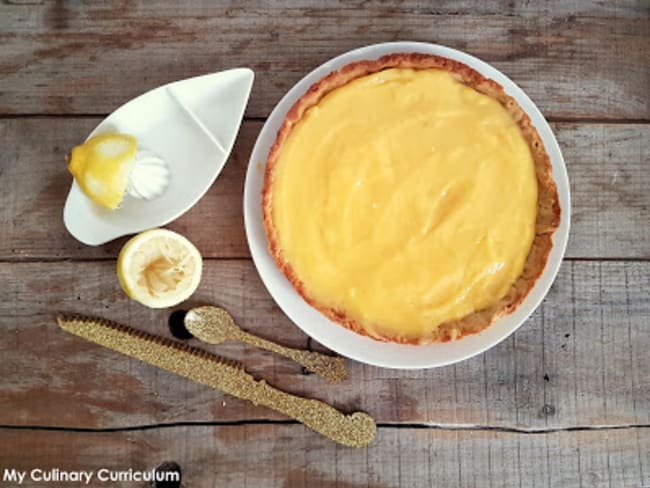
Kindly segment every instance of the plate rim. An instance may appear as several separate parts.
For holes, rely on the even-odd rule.
[[[497,345],[511,335],[523,325],[544,300],[556,278],[565,254],[569,236],[571,205],[569,179],[563,155],[553,131],[537,106],[524,91],[503,73],[490,64],[465,52],[437,44],[406,41],[397,41],[367,45],[340,54],[326,61],[309,72],[290,88],[276,104],[259,132],[248,163],[244,187],[243,208],[246,235],[253,262],[264,285],[276,304],[293,323],[310,337],[337,353],[366,364],[393,369],[423,369],[446,366],[474,357]],[[277,267],[268,250],[266,234],[260,236],[261,214],[261,190],[255,195],[253,187],[263,173],[268,155],[268,143],[263,142],[265,138],[274,141],[279,127],[289,109],[298,97],[318,79],[348,63],[363,59],[374,59],[383,55],[397,52],[419,52],[439,55],[465,63],[485,76],[498,82],[508,94],[514,97],[530,117],[542,138],[549,155],[561,203],[561,222],[553,237],[553,248],[542,274],[524,301],[513,313],[498,319],[483,331],[452,342],[423,345],[384,343],[353,332],[330,320],[304,301]],[[327,329],[339,339],[357,337],[353,342],[372,344],[378,350],[385,349],[389,352],[401,351],[401,359],[367,354],[364,348],[353,349],[327,335]],[[321,319],[311,318],[325,326],[323,330],[305,325],[299,316],[307,313],[304,305],[319,315]],[[445,347],[448,353],[454,347],[460,351],[445,358],[436,357],[435,348]],[[431,357],[419,355],[417,360],[412,360],[414,349],[420,351],[431,349]],[[497,324],[505,324],[500,330]],[[304,306],[296,307],[300,301]]]

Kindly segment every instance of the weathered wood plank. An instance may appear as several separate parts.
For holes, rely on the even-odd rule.
[[[650,258],[650,201],[647,190],[650,186],[650,125],[634,124],[581,124],[553,123],[568,166],[572,188],[573,223],[567,256],[585,258]],[[125,239],[97,248],[85,246],[74,240],[63,227],[62,210],[71,180],[65,168],[64,155],[99,122],[97,118],[30,118],[0,120],[0,146],[4,148],[0,155],[0,187],[10,189],[0,194],[0,260],[25,259],[81,259],[115,257]],[[258,122],[245,122],[229,162],[221,175],[205,197],[187,214],[169,226],[193,239],[205,257],[245,257],[249,255],[242,218],[242,198],[245,173],[253,144],[262,124]]]
[[[650,424],[650,362],[646,356],[650,343],[650,303],[646,294],[650,286],[650,263],[602,262],[568,262],[563,266],[558,279],[541,309],[513,336],[485,354],[454,366],[424,371],[394,371],[348,362],[350,378],[338,386],[327,386],[315,376],[305,376],[297,366],[279,357],[235,344],[207,348],[243,362],[252,373],[294,393],[322,398],[345,410],[366,410],[383,422],[443,425],[474,425],[528,429]],[[0,374],[4,384],[0,402],[0,425],[47,425],[73,427],[121,427],[184,421],[229,421],[247,419],[281,419],[277,415],[99,347],[58,330],[53,318],[58,310],[97,314],[166,336],[168,311],[153,311],[128,300],[121,291],[114,274],[114,261],[0,264]],[[201,287],[189,304],[217,303],[227,307],[248,330],[296,347],[307,347],[307,337],[278,310],[261,283],[250,261],[207,261]]]
[[[236,66],[251,66],[258,74],[247,114],[264,118],[288,88],[311,69],[341,52],[375,42],[399,40],[428,41],[462,49],[493,63],[520,84],[550,117],[567,117],[649,119],[650,54],[647,48],[647,33],[650,25],[649,10],[642,3],[604,6],[595,2],[556,2],[546,5],[512,3],[505,8],[500,1],[478,7],[467,2],[457,6],[453,1],[432,8],[415,1],[393,6],[378,2],[373,5],[339,3],[335,8],[322,8],[318,2],[233,3],[225,5],[160,0],[153,2],[92,3],[73,6],[65,2],[3,3],[0,7],[0,39],[4,45],[0,58],[0,113],[106,113],[145,90],[170,81]]]
[[[369,12],[379,15],[407,13],[425,15],[500,15],[530,17],[536,17],[544,15],[573,15],[585,17],[625,18],[642,17],[647,13],[647,7],[640,0],[626,0],[609,4],[604,4],[598,0],[549,0],[542,5],[522,2],[505,3],[501,1],[494,1],[477,3],[470,0],[442,0],[432,5],[427,5],[419,0],[398,0],[394,1],[378,0],[335,0],[328,3],[327,8],[342,11],[357,10],[365,7]],[[290,2],[286,0],[256,1],[229,1],[221,2],[217,5],[202,6],[208,11],[220,8],[230,10],[244,8],[255,11],[264,10],[274,10],[285,11],[310,9],[310,13],[326,10],[320,0],[302,0]],[[67,5],[50,7],[46,12],[50,14],[47,22],[53,27],[57,27],[56,17],[58,17],[58,28],[63,28],[61,19],[71,14]],[[8,15],[7,24],[18,24],[26,22],[25,16],[26,10],[15,8],[5,10]],[[42,0],[11,0],[4,3],[12,6],[25,5],[43,5]],[[181,6],[168,1],[158,1],[156,6],[177,9]],[[104,16],[111,16],[110,7],[104,10]]]
[[[560,145],[567,165],[571,185],[572,205],[571,235],[567,255],[571,257],[650,257],[650,174],[650,125],[619,126],[615,125],[575,125],[553,124]],[[633,242],[636,238],[644,242]]]
[[[522,434],[492,431],[463,431],[401,428],[380,428],[376,440],[369,448],[357,450],[339,447],[299,425],[188,426],[130,432],[86,433],[0,430],[0,456],[5,466],[29,471],[33,468],[71,470],[152,470],[166,461],[175,461],[181,468],[183,486],[292,487],[357,488],[369,486],[380,488],[433,486],[483,488],[487,486],[510,487],[641,487],[650,484],[650,451],[644,449],[650,437],[648,428],[572,432],[563,431],[544,434]],[[637,436],[645,441],[643,446],[629,441]],[[132,482],[110,486],[136,486]]]

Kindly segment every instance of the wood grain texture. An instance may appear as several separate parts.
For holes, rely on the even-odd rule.
[[[539,105],[544,114],[552,117],[649,119],[648,87],[650,83],[650,52],[647,48],[647,33],[650,26],[650,10],[643,2],[606,5],[595,2],[553,2],[544,5],[491,2],[478,7],[472,2],[445,2],[431,6],[415,1],[388,3],[339,2],[331,8],[323,8],[320,2],[236,2],[220,4],[158,0],[147,2],[130,1],[75,4],[60,1],[30,3],[4,2],[0,7],[0,40],[3,45],[0,57],[0,114],[46,113],[53,114],[106,113],[144,91],[170,81],[238,66],[251,66],[258,74],[247,113],[251,117],[266,117],[283,94],[307,72],[332,57],[353,48],[382,41],[409,40],[432,42],[464,50],[494,64],[522,87]]]
[[[649,429],[604,430],[539,434],[521,434],[493,431],[462,431],[404,428],[379,428],[376,440],[369,448],[356,450],[340,447],[297,424],[275,425],[205,426],[182,426],[142,431],[103,433],[88,433],[0,430],[0,457],[5,465],[28,470],[34,467],[48,468],[95,470],[106,468],[117,470],[152,470],[166,461],[175,461],[181,468],[183,486],[269,487],[376,488],[418,487],[433,486],[479,488],[489,487],[644,487],[650,483]],[[111,486],[141,486],[131,483],[123,483]]]
[[[0,319],[0,468],[149,469],[173,459],[183,468],[183,486],[374,488],[434,486],[457,487],[650,487],[650,197],[650,95],[650,9],[647,1],[555,0],[545,2],[378,0],[334,1],[326,9],[319,0],[189,2],[122,0],[111,2],[5,0],[0,2]],[[523,88],[552,122],[566,160],[572,187],[573,218],[568,258],[543,305],[515,334],[486,353],[453,366],[427,371],[392,371],[349,362],[350,379],[333,388],[282,358],[237,344],[205,347],[243,362],[252,373],[294,393],[321,398],[344,410],[366,410],[381,422],[376,442],[366,450],[349,450],[275,414],[88,343],[60,331],[53,321],[56,310],[96,313],[166,336],[168,311],[149,310],[125,298],[114,275],[115,258],[125,238],[94,249],[77,243],[62,226],[62,208],[70,183],[63,157],[109,112],[136,95],[170,81],[237,66],[252,66],[256,80],[246,120],[225,171],[197,206],[169,227],[189,236],[208,259],[201,288],[187,305],[217,303],[227,307],[248,330],[291,346],[324,349],[306,337],[273,303],[248,258],[241,206],[245,169],[262,120],[287,90],[308,71],[341,52],[367,44],[395,40],[431,41],[464,50],[494,64]]]
[[[555,123],[554,127],[568,167],[572,194],[572,230],[567,256],[574,258],[650,258],[650,197],[647,190],[650,186],[650,125],[634,124],[591,124]],[[65,154],[100,121],[96,118],[46,118],[0,120],[0,144],[5,150],[0,153],[0,187],[13,189],[0,194],[0,260],[49,259],[99,259],[115,257],[126,239],[121,239],[102,247],[88,247],[77,242],[65,230],[62,220],[62,208],[72,179],[65,167]],[[244,231],[242,212],[242,198],[245,174],[253,144],[263,124],[250,121],[244,123],[232,154],[223,172],[203,199],[188,213],[169,226],[186,235],[195,242],[205,257],[247,257],[249,253]]]
[[[422,371],[385,370],[348,361],[349,380],[331,387],[312,375],[304,375],[298,366],[275,355],[236,344],[203,347],[244,363],[250,371],[274,385],[302,395],[323,399],[346,411],[365,410],[382,422],[453,426],[511,427],[523,430],[541,430],[589,426],[625,426],[650,424],[650,364],[646,352],[650,346],[650,303],[646,297],[650,284],[650,263],[602,262],[567,262],[542,307],[514,335],[486,353],[454,366]],[[98,262],[12,263],[0,264],[0,356],[0,375],[3,379],[3,394],[0,398],[0,424],[114,428],[175,422],[226,422],[250,419],[279,419],[283,417],[102,348],[59,330],[53,319],[57,311],[94,313],[158,334],[169,335],[166,324],[169,311],[150,310],[127,299],[114,277],[115,262]],[[207,261],[201,287],[188,305],[211,303],[223,305],[250,331],[294,347],[307,347],[307,337],[280,312],[264,289],[250,260]]]

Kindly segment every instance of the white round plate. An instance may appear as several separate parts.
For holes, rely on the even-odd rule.
[[[565,165],[559,146],[550,127],[536,106],[523,91],[501,72],[488,64],[463,52],[437,45],[413,42],[392,42],[363,47],[343,54],[323,64],[304,77],[280,100],[260,132],[252,153],[246,177],[244,197],[244,213],[247,236],[252,256],[259,273],[270,294],[288,317],[311,337],[337,353],[367,364],[391,368],[416,369],[444,366],[472,357],[497,344],[511,334],[525,321],[541,302],[552,284],[560,266],[568,240],[570,213],[569,183]],[[324,76],[351,62],[375,58],[397,52],[417,52],[439,55],[462,62],[503,86],[506,92],[515,99],[530,117],[541,137],[552,162],[554,178],[558,187],[562,212],[560,227],[554,235],[554,245],[543,273],[523,303],[511,314],[500,319],[480,333],[447,343],[426,345],[406,345],[379,342],[351,331],[331,321],[303,300],[276,265],[267,248],[267,239],[263,228],[261,196],[264,177],[264,167],[271,146],[288,110],[310,86]]]

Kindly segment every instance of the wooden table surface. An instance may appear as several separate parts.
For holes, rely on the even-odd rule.
[[[409,487],[413,486],[472,487],[649,487],[650,478],[650,7],[646,1],[456,2],[339,2],[330,10],[317,0],[246,2],[113,1],[103,2],[3,0],[0,13],[0,468],[149,469],[171,460],[181,467],[184,487]],[[169,226],[193,239],[205,258],[205,277],[191,303],[218,303],[228,308],[249,330],[292,346],[319,348],[283,315],[264,288],[249,257],[242,220],[242,194],[245,170],[256,137],[274,104],[305,73],[335,55],[366,44],[393,40],[427,41],[461,49],[492,63],[519,84],[539,106],[555,131],[567,163],[573,200],[571,240],[559,276],[541,308],[512,336],[487,352],[457,365],[424,371],[390,371],[348,361],[349,380],[330,387],[286,360],[240,345],[218,346],[220,354],[243,361],[250,371],[291,392],[323,399],[344,410],[366,410],[378,420],[377,440],[367,449],[344,448],[283,417],[62,333],[52,319],[58,310],[98,314],[167,336],[168,310],[152,311],[126,298],[115,277],[116,256],[125,238],[100,247],[85,247],[65,232],[61,211],[71,181],[63,158],[108,112],[146,90],[177,79],[244,65],[256,71],[256,80],[237,143],[222,175],[196,207]]]

